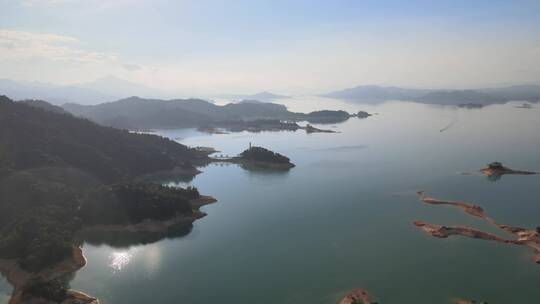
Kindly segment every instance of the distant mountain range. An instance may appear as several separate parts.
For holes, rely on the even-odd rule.
[[[65,86],[36,82],[30,82],[16,81],[5,79],[0,79],[0,95],[5,95],[17,100],[28,99],[33,99],[46,100],[51,103],[58,105],[66,103],[93,104],[97,104],[135,95],[158,98],[162,98],[167,97],[165,93],[161,91],[111,76],[108,76],[91,82]]]
[[[451,90],[429,89],[412,89],[388,86],[366,85],[362,85],[356,87],[328,93],[320,96],[352,101],[365,102],[378,102],[390,100],[396,100],[411,101],[431,104],[450,105],[473,104],[485,105],[510,101],[528,101],[535,102],[540,101],[540,85],[525,85],[505,87],[468,90]]]
[[[484,88],[463,90],[457,89],[428,89],[404,88],[395,86],[362,85],[355,87],[332,92],[320,96],[366,103],[374,103],[391,100],[410,101],[429,104],[452,105],[476,105],[480,106],[511,101],[524,101],[535,102],[540,101],[540,85],[520,85],[496,88]],[[37,82],[24,82],[5,79],[0,79],[0,93],[16,100],[34,99],[43,100],[56,105],[61,105],[67,103],[75,103],[85,105],[94,105],[134,96],[140,96],[151,99],[166,99],[176,97],[173,93],[159,90],[111,76],[107,76],[91,82],[63,86]],[[223,95],[219,97],[238,101],[243,100],[256,101],[269,103],[280,99],[291,98],[289,96],[266,92],[249,95]]]
[[[130,97],[116,101],[95,105],[81,105],[72,103],[63,105],[63,109],[77,116],[81,116],[104,125],[133,130],[180,128],[191,127],[219,127],[245,121],[268,120],[307,121],[315,123],[332,123],[347,120],[351,115],[344,111],[318,111],[306,114],[291,112],[283,105],[254,101],[244,101],[236,103],[231,103],[221,106],[199,99],[176,99],[172,100],[146,99],[138,97]]]
[[[55,105],[60,105],[68,103],[74,103],[86,105],[93,105],[112,101],[133,96],[139,96],[147,98],[158,98],[165,99],[177,97],[175,93],[156,89],[140,84],[132,82],[109,75],[105,77],[89,82],[70,85],[60,85],[38,82],[18,81],[7,79],[0,79],[0,95],[5,95],[15,100],[24,100],[28,99],[39,100],[44,100]],[[248,95],[225,95],[219,96],[227,99],[238,100],[254,100],[264,102],[269,102],[280,99],[289,98],[290,96],[276,94],[264,91],[256,94]]]

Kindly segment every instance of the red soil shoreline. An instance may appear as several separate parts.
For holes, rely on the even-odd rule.
[[[524,246],[531,248],[535,253],[533,260],[540,265],[540,233],[535,230],[509,226],[510,225],[499,224],[485,214],[482,208],[476,205],[467,203],[439,200],[431,198],[425,195],[424,191],[419,191],[418,193],[422,202],[437,205],[449,205],[461,208],[468,214],[483,219],[492,224],[499,229],[514,236],[516,239],[505,239],[492,234],[467,227],[461,226],[447,226],[432,224],[417,220],[413,224],[432,236],[440,238],[446,238],[453,235],[458,235],[466,237],[491,241],[495,241],[500,243]]]

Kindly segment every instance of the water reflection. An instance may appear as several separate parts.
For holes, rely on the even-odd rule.
[[[170,227],[167,231],[161,232],[137,232],[135,233],[127,231],[118,231],[114,232],[108,231],[105,232],[101,231],[87,231],[79,234],[80,239],[86,243],[94,246],[105,245],[121,249],[128,248],[135,245],[142,245],[154,243],[164,239],[172,239],[182,237],[188,234],[194,226],[191,224],[181,224]]]
[[[158,271],[160,268],[162,257],[162,253],[160,247],[156,246],[151,246],[140,250],[144,247],[134,247],[124,250],[112,251],[108,257],[108,266],[111,270],[113,274],[119,273],[132,263],[135,263],[144,267],[147,274],[152,274]]]
[[[133,256],[133,255],[136,251],[136,249],[130,249],[126,251],[116,251],[112,252],[109,256],[109,267],[112,268],[114,274],[115,273],[120,272],[123,268],[129,264]]]

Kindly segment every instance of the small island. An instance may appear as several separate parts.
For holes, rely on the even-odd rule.
[[[484,168],[480,169],[480,172],[487,176],[489,178],[493,179],[497,179],[506,174],[521,175],[530,175],[537,174],[537,172],[527,171],[516,170],[506,167],[500,162],[493,162],[489,164],[488,164],[486,168]]]
[[[368,113],[368,112],[363,111],[359,111],[356,113],[351,115],[351,117],[356,117],[361,119],[366,118],[367,118],[373,115],[373,114]]]
[[[288,170],[291,168],[295,167],[288,157],[261,147],[254,146],[250,146],[248,149],[242,152],[239,156],[235,158],[237,162],[249,166],[259,167],[272,169],[283,170]]]
[[[291,163],[289,158],[285,156],[262,147],[252,146],[250,142],[250,147],[235,157],[229,158],[216,158],[210,159],[214,162],[226,162],[238,164],[247,169],[254,169],[259,168],[277,170],[288,170],[296,166],[292,163]]]
[[[344,297],[339,303],[340,304],[377,304],[376,302],[372,302],[368,293],[363,289],[357,289],[353,290]]]

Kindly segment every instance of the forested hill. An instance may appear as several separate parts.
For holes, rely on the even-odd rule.
[[[64,113],[43,102],[15,102],[4,96],[0,96],[0,258],[17,259],[21,267],[32,272],[37,272],[71,256],[73,247],[82,241],[76,237],[76,232],[83,228],[101,224],[134,224],[147,220],[161,220],[180,217],[189,219],[183,224],[188,226],[194,217],[190,200],[198,198],[199,194],[196,188],[178,189],[139,181],[138,177],[151,173],[179,168],[190,173],[195,173],[194,163],[208,159],[206,154],[159,136],[131,133],[127,131],[99,125],[88,120]]]
[[[101,126],[88,120],[75,117],[71,115],[53,112],[18,102],[14,102],[5,96],[0,96],[0,174],[4,174],[14,171],[47,166],[64,166],[73,167],[91,174],[104,182],[112,182],[163,170],[169,170],[176,167],[193,168],[191,162],[207,158],[204,154],[165,138],[153,135],[137,134],[122,130]]]
[[[74,104],[65,104],[63,108],[74,115],[81,116],[104,125],[130,129],[157,129],[211,126],[220,126],[227,123],[250,120],[268,119],[279,120],[305,120],[311,122],[321,122],[321,113],[297,113],[288,111],[286,107],[282,105],[251,100],[228,104],[221,106],[199,99],[181,99],[169,100],[147,99],[136,97],[131,97],[113,102],[90,106],[86,106]],[[343,111],[325,111],[323,121],[339,122],[347,119],[351,116]]]

